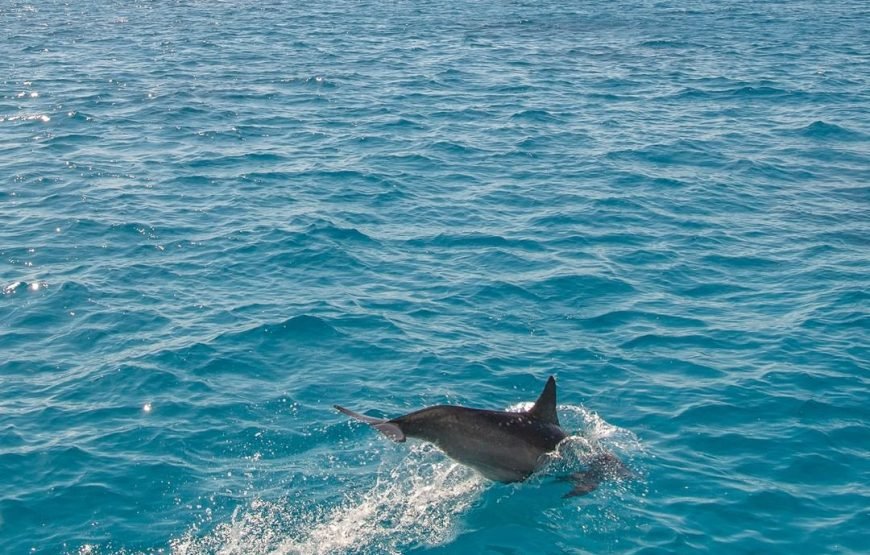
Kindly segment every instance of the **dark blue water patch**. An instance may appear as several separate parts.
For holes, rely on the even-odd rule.
[[[867,140],[867,136],[864,134],[833,123],[829,123],[821,120],[818,120],[798,130],[801,135],[810,139],[844,141],[860,141]]]
[[[10,456],[14,457],[18,453],[25,450],[28,442],[25,436],[18,432],[14,426],[10,424],[0,429],[0,446],[2,446],[4,453],[3,457]]]
[[[459,233],[451,232],[444,232],[432,237],[415,239],[409,242],[412,246],[450,248],[472,248],[476,249],[489,248],[517,249],[523,251],[537,251],[542,249],[537,241],[480,232]]]
[[[758,256],[734,256],[719,254],[704,256],[704,261],[712,265],[721,266],[736,269],[743,269],[750,268],[755,272],[773,271],[777,272],[781,271],[783,262],[775,259]]]
[[[637,268],[648,266],[660,267],[673,262],[679,255],[673,251],[662,252],[639,249],[618,256],[613,259],[618,262]]]
[[[516,148],[520,153],[538,155],[557,155],[564,147],[566,143],[580,144],[592,142],[591,137],[581,134],[570,132],[563,133],[555,133],[544,136],[528,136],[523,138],[516,143]]]
[[[295,245],[290,249],[271,257],[265,261],[264,266],[286,275],[291,271],[297,281],[302,282],[324,280],[333,280],[339,275],[347,275],[349,271],[355,271],[358,280],[362,280],[362,276],[359,272],[368,266],[360,257],[355,256],[341,245],[318,244],[310,247]]]
[[[569,204],[576,204],[576,212],[572,210],[570,211],[563,208],[536,216],[527,220],[530,227],[547,230],[551,235],[555,231],[564,227],[573,228],[577,226],[582,215],[581,208],[586,206],[591,202],[587,199],[576,199]],[[582,237],[577,238],[582,240]]]
[[[843,314],[829,314],[815,318],[808,318],[801,323],[801,326],[807,328],[823,328],[828,330],[839,329],[847,330],[852,329],[865,331],[870,330],[870,314],[861,310],[860,312],[850,312]]]
[[[832,427],[827,432],[828,440],[838,450],[859,459],[868,455],[868,444],[867,440],[870,435],[870,427],[857,423],[852,422]],[[853,471],[858,472],[857,466]]]
[[[826,177],[826,182],[833,171],[841,175],[849,181],[862,180],[867,176],[865,170],[868,159],[866,150],[858,148],[832,147],[823,142],[822,145],[809,147],[801,149],[799,155],[801,159],[817,161],[830,166],[836,165],[836,168],[830,167],[825,168],[819,175]]]
[[[330,170],[324,169],[313,169],[304,171],[288,173],[288,181],[304,183],[309,182],[325,185],[333,185],[354,191],[361,189],[381,190],[385,188],[398,186],[398,182],[381,172],[341,169]]]
[[[574,233],[558,236],[549,240],[544,244],[548,247],[559,250],[562,256],[575,259],[596,258],[590,251],[596,248],[608,247],[615,248],[639,248],[647,245],[650,239],[645,235],[646,230],[638,228],[625,231],[620,225],[619,229],[615,227],[613,232],[589,232],[584,234]],[[618,219],[630,226],[631,222],[637,218],[620,216],[614,219]]]
[[[419,116],[415,119],[409,115],[393,117],[388,120],[374,125],[374,129],[392,132],[400,132],[404,133],[410,131],[425,131],[429,129],[429,125]],[[467,112],[465,115],[468,116]]]
[[[758,348],[761,343],[757,340],[744,339],[733,333],[720,332],[712,335],[702,334],[686,334],[676,335],[656,333],[643,334],[623,343],[620,347],[630,350],[634,349],[655,350],[663,349],[667,350],[690,349],[694,351],[721,350],[744,350]]]
[[[757,85],[748,85],[727,91],[721,91],[731,95],[747,98],[766,98],[777,99],[783,97],[793,97],[797,95],[806,94],[800,91],[789,90],[771,86]]]
[[[644,202],[640,200],[621,196],[610,196],[603,198],[595,199],[591,201],[591,206],[593,213],[597,212],[607,214],[611,217],[621,217],[625,218],[627,213],[631,213],[642,214],[648,212],[648,209]]]
[[[628,294],[634,290],[630,283],[621,279],[588,274],[573,274],[550,277],[540,281],[531,281],[521,282],[525,289],[544,299],[552,299],[556,298],[577,300],[585,298],[600,298],[608,296],[619,296]]]
[[[252,163],[266,163],[273,164],[280,163],[284,160],[284,156],[276,153],[263,152],[261,153],[254,153],[236,156],[229,156],[218,154],[214,156],[199,156],[195,159],[188,162],[185,167],[193,169],[206,168],[210,169],[219,168],[224,169],[232,167],[244,167]]]
[[[545,110],[536,109],[538,110],[525,110],[512,114],[510,119],[517,121],[526,121],[541,124],[557,124],[564,120],[557,115]]]
[[[89,134],[79,133],[66,133],[68,134],[55,135],[50,138],[48,143],[47,148],[60,154],[67,154],[72,153],[84,148],[85,150],[90,145],[100,139],[98,136]]]
[[[678,39],[667,39],[661,38],[659,39],[645,40],[639,43],[638,46],[646,48],[659,49],[675,49],[679,50],[686,49],[705,49],[707,45],[700,43],[693,43]]]
[[[818,179],[818,174],[799,167],[788,166],[781,163],[760,162],[756,160],[744,159],[733,161],[726,165],[725,170],[730,174],[744,178],[762,178],[769,181],[778,180],[795,183],[813,179]]]
[[[870,203],[870,186],[861,185],[856,183],[845,186],[840,186],[828,191],[831,192],[830,193],[858,203],[865,204]]]
[[[854,466],[848,464],[840,459],[813,453],[798,453],[789,461],[786,467],[777,469],[781,478],[793,484],[812,485],[834,485],[860,481],[860,474],[855,472]]]
[[[689,186],[689,183],[684,180],[670,177],[664,177],[642,172],[631,171],[624,169],[616,169],[617,176],[614,182],[619,185],[621,189],[626,186],[638,186],[651,189],[653,191],[665,191],[671,189],[680,189]]]
[[[755,453],[769,451],[774,448],[771,444],[774,438],[766,437],[747,437],[745,433],[739,432],[729,425],[722,432],[707,434],[696,442],[704,444],[703,452],[708,456],[713,456],[733,460],[738,453]],[[763,474],[765,467],[769,467],[772,463],[763,457],[757,457],[746,461],[746,463],[734,469],[743,475],[756,475]]]
[[[290,340],[310,342],[308,341],[327,340],[339,336],[340,332],[323,318],[306,314],[302,314],[273,325],[264,324],[234,335],[232,343],[239,342],[245,344],[254,343],[266,349],[272,343]]]
[[[182,370],[186,376],[188,368],[182,367],[155,367],[149,364],[142,365],[127,365],[105,371],[101,376],[92,378],[90,387],[82,389],[95,392],[94,397],[99,397],[106,401],[121,403],[130,395],[126,390],[129,386],[138,396],[132,405],[119,410],[131,410],[137,413],[147,401],[163,394],[190,396],[190,398],[202,398],[210,393],[211,389],[208,384],[195,378],[191,379],[179,375]],[[191,376],[196,376],[195,372],[191,372]]]
[[[858,306],[863,301],[870,300],[870,291],[859,290],[850,288],[838,292],[837,299],[837,304],[847,307]]]
[[[658,144],[647,146],[642,148],[625,150],[608,153],[607,158],[614,161],[627,162],[638,162],[650,164],[687,166],[713,169],[723,167],[730,161],[715,149],[710,148],[709,144],[697,141],[680,140],[672,144]]]
[[[349,227],[344,227],[326,220],[310,223],[304,230],[307,239],[328,239],[337,243],[343,244],[347,243],[352,244],[362,245],[368,248],[376,248],[380,246],[379,242],[357,228]]]
[[[599,329],[613,329],[639,322],[646,322],[653,323],[656,327],[661,326],[671,328],[703,328],[707,325],[701,320],[674,315],[662,314],[637,310],[614,310],[590,318],[586,318],[581,321],[584,327]]]
[[[452,160],[471,158],[483,158],[487,156],[489,152],[487,150],[479,148],[469,144],[462,144],[451,141],[438,141],[426,146],[427,152],[431,152],[440,158],[447,161]]]
[[[369,157],[369,164],[376,166],[389,167],[394,171],[398,170],[415,173],[421,169],[434,166],[440,167],[444,163],[441,159],[432,156],[428,153],[382,153],[374,154]]]
[[[355,340],[351,343],[362,342],[366,343],[361,348],[376,348],[391,339],[403,338],[405,334],[401,325],[394,321],[370,310],[374,309],[379,310],[385,309],[389,313],[401,312],[403,306],[409,306],[405,303],[392,303],[386,304],[382,303],[369,306],[367,311],[354,314],[346,314],[334,321],[337,333],[351,335]]]
[[[509,267],[513,265],[525,267],[528,271],[543,270],[551,266],[548,259],[535,256],[525,256],[520,252],[514,252],[514,249],[496,248],[487,248],[478,253],[473,253],[469,254],[469,259],[483,267]]]

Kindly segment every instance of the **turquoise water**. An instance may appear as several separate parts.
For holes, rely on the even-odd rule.
[[[656,2],[394,1],[226,2],[49,0],[0,5],[0,553],[605,553],[866,553],[870,523],[870,44],[866,2]],[[395,444],[333,410],[333,403],[387,416],[442,402],[501,409],[533,401],[550,373],[559,379],[559,416],[575,443],[550,470],[522,485],[493,485],[420,443]],[[594,442],[616,451],[636,474],[633,480],[609,483],[587,497],[562,500],[566,485],[552,478]]]

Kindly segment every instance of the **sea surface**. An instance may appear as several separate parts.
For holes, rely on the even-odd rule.
[[[122,1],[0,1],[0,554],[330,554],[867,553],[870,542],[870,18],[867,1],[488,0]],[[551,374],[559,381],[559,417],[571,439],[525,484],[493,484],[419,441],[397,444],[332,409],[336,403],[373,415],[394,416],[441,402],[510,411],[529,407]],[[582,467],[592,448],[613,451],[631,470],[631,478],[607,481],[588,496],[566,499],[561,475]]]

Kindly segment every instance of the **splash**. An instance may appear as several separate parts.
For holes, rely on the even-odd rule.
[[[438,545],[451,541],[458,529],[458,517],[474,504],[485,485],[484,480],[472,470],[445,459],[432,446],[421,444],[412,447],[409,454],[400,464],[378,479],[374,486],[358,495],[351,495],[332,508],[303,509],[296,501],[283,503],[254,500],[248,506],[237,509],[229,522],[221,524],[207,535],[198,538],[196,529],[171,543],[172,552],[180,555],[268,553],[274,555],[359,553],[401,553],[410,545]]]
[[[560,445],[547,467],[543,469],[543,473],[575,472],[578,467],[584,466],[603,453],[611,454],[630,467],[635,466],[634,461],[645,451],[636,434],[607,422],[599,414],[582,406],[565,405],[558,407],[563,427],[569,435]],[[641,473],[636,472],[632,474],[639,477]]]
[[[582,406],[568,405],[558,406],[562,426],[569,434],[569,440],[579,443],[584,443],[593,448],[599,448],[604,447],[630,457],[643,453],[644,449],[642,444],[638,437],[631,431],[612,424],[603,419],[599,414]]]
[[[597,413],[581,405],[558,405],[558,413],[561,426],[567,435],[554,452],[547,454],[535,474],[529,480],[533,482],[541,482],[554,477],[563,479],[581,470],[586,469],[603,455],[612,456],[616,459],[610,470],[610,478],[601,483],[601,487],[608,489],[605,497],[615,496],[621,499],[638,484],[643,485],[644,472],[637,459],[644,454],[643,445],[635,434],[628,430],[609,423]],[[529,410],[534,404],[530,402],[522,402],[510,406],[506,410],[514,412]]]
[[[581,405],[559,405],[557,409],[561,427],[569,436],[568,440],[581,444],[585,444],[592,448],[606,447],[630,454],[642,452],[643,450],[641,443],[637,436],[628,430],[609,423],[597,413]],[[519,402],[504,409],[510,412],[519,412],[526,411],[532,408],[534,402]]]
[[[435,546],[450,542],[461,530],[462,517],[476,504],[489,482],[474,471],[447,458],[429,443],[408,444],[409,452],[398,465],[382,472],[370,489],[348,494],[343,500],[324,506],[306,505],[298,500],[268,501],[257,499],[236,509],[231,518],[205,533],[196,527],[170,543],[172,553],[179,555],[268,553],[272,555],[379,554],[400,554],[415,546]],[[635,458],[643,449],[637,437],[631,432],[608,423],[596,413],[581,406],[561,405],[558,412],[564,429],[570,434],[532,481],[542,482],[584,467],[593,456],[605,449],[627,460]],[[528,410],[533,403],[519,403],[506,409],[512,411]],[[514,496],[516,489],[505,490],[507,497]],[[563,511],[568,505],[561,505],[555,511]],[[565,515],[553,514],[557,521]]]

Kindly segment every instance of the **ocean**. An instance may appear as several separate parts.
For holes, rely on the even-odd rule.
[[[866,2],[651,0],[568,2],[514,0],[108,1],[2,0],[0,12],[0,554],[330,554],[867,553],[870,535],[870,7]],[[333,404],[387,418],[438,403],[511,411],[529,407],[551,374],[558,380],[558,415],[571,440],[542,471],[520,484],[494,484],[421,441],[398,444],[335,411]],[[560,475],[575,469],[591,445],[613,451],[631,471],[631,478],[607,481],[589,495],[567,499]]]

